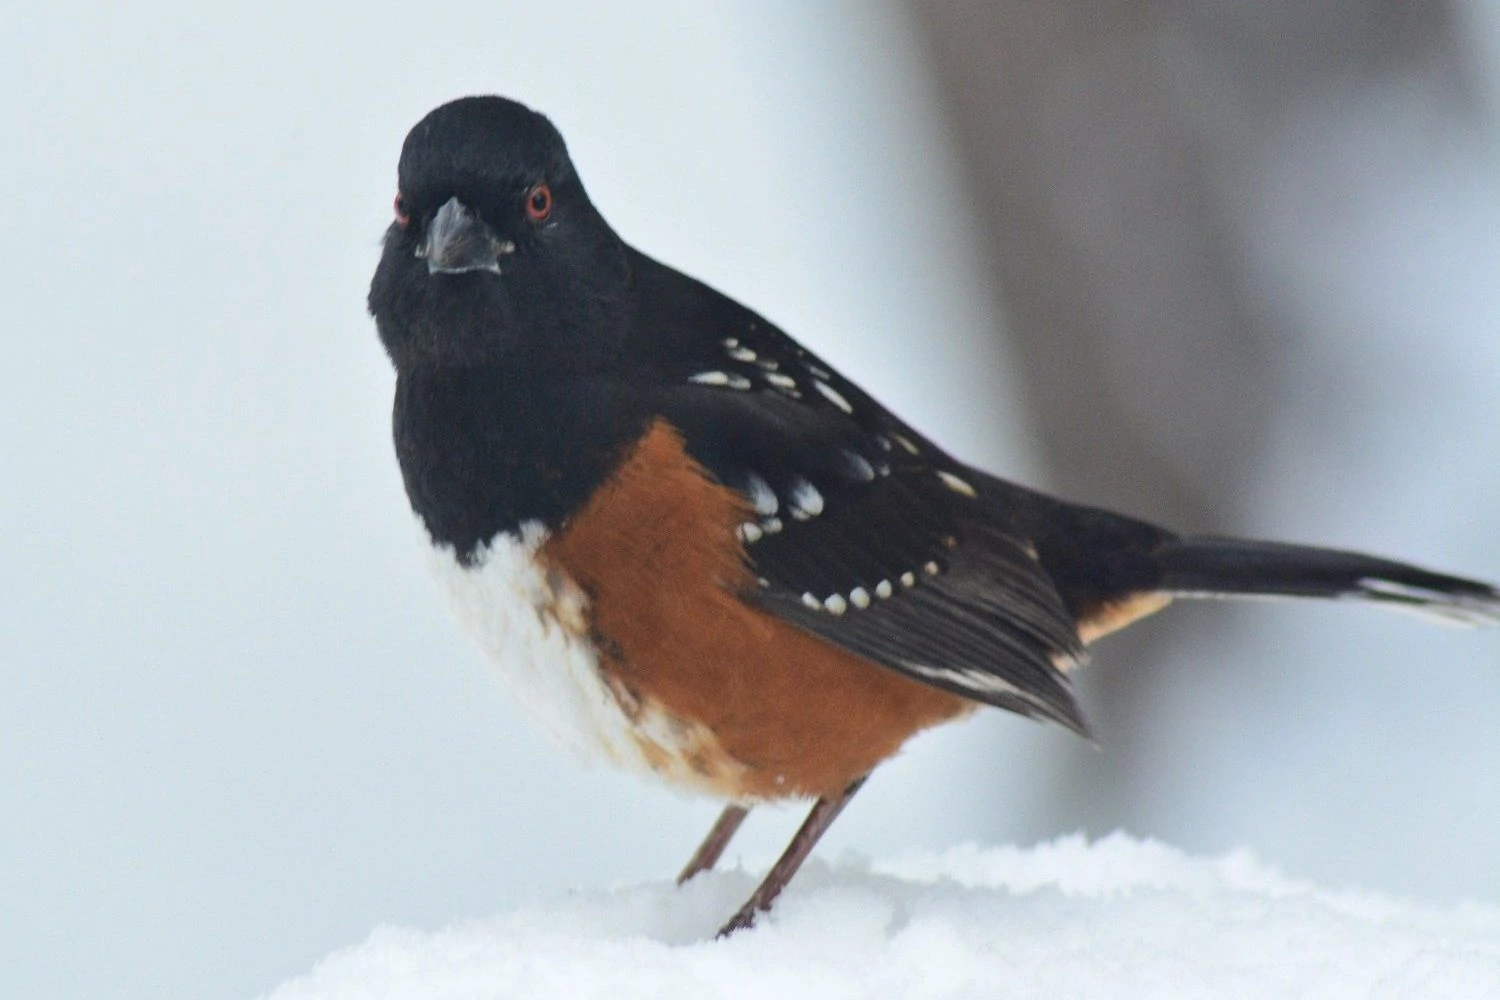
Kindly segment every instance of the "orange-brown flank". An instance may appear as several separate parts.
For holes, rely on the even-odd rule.
[[[676,733],[675,760],[666,760],[659,741],[642,743],[655,768],[665,773],[688,766],[696,784],[739,800],[834,795],[896,751],[914,732],[965,713],[973,704],[857,657],[755,608],[737,595],[754,591],[757,581],[734,531],[751,513],[737,492],[713,482],[685,452],[680,437],[667,423],[657,421],[614,476],[564,528],[545,543],[539,556],[574,581],[589,598],[590,626],[606,681],[629,716]]]

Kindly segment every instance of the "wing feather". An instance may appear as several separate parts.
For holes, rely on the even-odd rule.
[[[777,392],[755,393],[699,382],[673,387],[662,408],[683,434],[688,452],[719,480],[761,500],[760,530],[746,549],[761,585],[748,598],[808,631],[886,667],[962,696],[1082,731],[1087,730],[1064,671],[1084,656],[1076,625],[1026,535],[984,496],[987,478],[967,469],[890,417],[889,435],[906,441],[893,458],[880,425],[862,426],[823,393],[815,406]],[[796,505],[810,484],[818,499],[814,515]],[[838,399],[866,402],[862,394],[840,382]],[[775,513],[767,514],[765,486],[776,496]]]

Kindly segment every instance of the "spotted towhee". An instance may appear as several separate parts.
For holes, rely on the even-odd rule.
[[[559,134],[546,118],[512,101],[494,97],[461,99],[432,111],[408,135],[400,158],[398,197],[367,302],[397,373],[393,433],[407,494],[431,541],[439,574],[458,616],[522,697],[570,744],[731,803],[681,878],[712,866],[752,803],[789,797],[816,800],[807,823],[725,932],[748,925],[773,899],[868,774],[916,732],[988,705],[1086,730],[1066,679],[1092,641],[1182,597],[1266,595],[1359,599],[1469,624],[1500,623],[1500,595],[1493,587],[1359,554],[1215,537],[1186,537],[1107,511],[1069,504],[995,478],[954,459],[758,314],[624,244],[589,201]]]

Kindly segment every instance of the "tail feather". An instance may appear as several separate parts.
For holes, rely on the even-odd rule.
[[[1481,582],[1435,573],[1402,563],[1344,551],[1198,535],[1168,541],[1153,555],[1163,574],[1160,590],[1179,597],[1307,597],[1359,600],[1420,614],[1448,624],[1478,626],[1500,624],[1500,590]]]

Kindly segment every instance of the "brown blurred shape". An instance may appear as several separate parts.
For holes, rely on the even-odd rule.
[[[1457,15],[1449,3],[1355,0],[1310,4],[1297,0],[1080,3],[1012,2],[907,3],[948,103],[969,174],[972,202],[985,217],[990,267],[1021,363],[1031,430],[1051,489],[1067,497],[1146,517],[1179,530],[1231,533],[1241,528],[1246,479],[1256,468],[1278,397],[1275,356],[1299,336],[1278,304],[1259,294],[1241,228],[1268,136],[1303,102],[1354,93],[1394,74],[1419,75],[1450,97],[1459,115],[1472,99]],[[1086,703],[1109,754],[1075,750],[1046,826],[1026,832],[1045,836],[1081,824],[1099,833],[1139,818],[1132,749],[1152,736],[1133,724],[1144,701],[1173,680],[1156,667],[1168,641],[1202,641],[1203,618],[1191,617],[1168,630],[1149,626],[1121,635],[1095,656],[1109,667],[1085,675]]]

